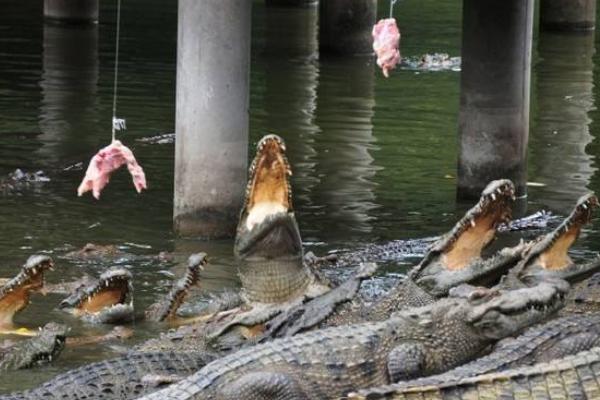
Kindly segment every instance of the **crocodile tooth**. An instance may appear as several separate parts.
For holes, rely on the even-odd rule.
[[[583,203],[582,206],[585,210],[586,209],[588,208],[588,205],[585,203]]]
[[[476,225],[476,223],[474,219],[471,219],[470,222],[472,228],[473,226],[473,229]]]
[[[496,197],[495,193],[492,193],[491,195],[492,201],[496,201]]]

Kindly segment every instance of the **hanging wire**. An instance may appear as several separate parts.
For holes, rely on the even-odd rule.
[[[116,117],[117,101],[118,74],[119,56],[120,30],[121,4],[121,0],[117,0],[117,10],[116,33],[115,58],[114,67],[114,75],[113,96],[112,119],[112,141],[116,140],[115,139],[115,131],[118,130],[126,129],[125,119],[120,119]]]
[[[390,9],[389,18],[392,18],[393,16],[393,8],[395,4],[398,1],[396,0],[390,0]]]

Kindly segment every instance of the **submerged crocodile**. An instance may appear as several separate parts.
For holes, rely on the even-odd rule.
[[[330,328],[298,335],[247,348],[212,362],[193,375],[143,399],[279,399],[333,399],[356,389],[440,372],[471,359],[493,342],[516,332],[547,317],[559,308],[568,289],[566,281],[544,282],[535,287],[508,291],[500,291],[478,288],[467,291],[455,290],[462,297],[451,297],[427,306],[397,313],[385,321]]]
[[[586,315],[573,315],[556,319],[541,325],[532,327],[516,338],[505,339],[497,344],[489,355],[480,358],[444,373],[377,388],[365,389],[358,392],[361,398],[386,398],[387,393],[392,393],[412,387],[435,387],[477,376],[550,361],[576,354],[600,345],[600,313]]]
[[[550,362],[467,378],[446,381],[441,384],[405,387],[403,384],[386,386],[376,390],[374,389],[352,393],[342,398],[349,399],[375,400],[379,399],[398,400],[441,400],[445,399],[462,400],[506,399],[516,398],[525,400],[544,399],[553,400],[576,399],[600,399],[600,346]]]
[[[51,361],[58,356],[65,346],[68,327],[54,323],[49,323],[42,328],[36,336],[16,342],[12,342],[6,345],[0,347],[0,371],[6,370],[21,369],[29,368],[33,366],[46,363]]]
[[[0,333],[17,333],[22,332],[14,328],[13,319],[14,315],[24,309],[29,304],[31,293],[42,291],[44,284],[44,276],[45,272],[53,268],[54,264],[52,259],[48,256],[42,255],[34,255],[29,257],[25,264],[21,268],[20,272],[13,278],[4,283],[0,288]]]

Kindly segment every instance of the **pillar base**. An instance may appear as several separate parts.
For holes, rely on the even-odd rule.
[[[196,237],[210,239],[216,239],[231,238],[235,232],[239,215],[239,209],[226,210],[214,208],[210,209],[208,208],[194,212],[176,215],[174,218],[174,228],[178,235],[182,237]]]

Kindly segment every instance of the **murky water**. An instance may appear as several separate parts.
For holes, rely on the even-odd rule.
[[[191,251],[208,251],[213,261],[203,280],[207,291],[237,285],[230,241],[204,242],[176,239],[171,231],[173,145],[146,145],[137,139],[174,131],[176,28],[176,1],[124,1],[120,73],[119,116],[127,119],[128,130],[119,137],[133,147],[148,176],[150,189],[137,196],[126,173],[118,173],[98,202],[89,197],[77,198],[75,191],[84,171],[64,168],[87,160],[96,150],[110,142],[114,32],[114,5],[103,1],[99,26],[68,28],[43,24],[41,2],[4,0],[0,11],[0,177],[19,167],[27,171],[44,170],[52,181],[0,197],[1,255],[0,276],[10,277],[31,253],[46,252],[57,258],[58,270],[47,278],[53,282],[101,272],[108,265],[72,262],[63,258],[64,253],[88,242],[119,245],[132,254],[145,255],[172,250],[180,263]],[[255,1],[253,27],[253,56],[251,78],[251,133],[254,144],[264,133],[278,133],[286,139],[294,172],[295,205],[306,247],[320,253],[332,248],[354,248],[362,243],[438,234],[449,228],[467,206],[455,203],[456,130],[460,73],[398,70],[385,80],[370,58],[318,58],[316,10],[266,9]],[[529,211],[545,208],[561,214],[567,213],[578,196],[599,186],[595,159],[600,149],[594,138],[600,130],[595,102],[596,56],[594,37],[539,34],[534,57],[529,179],[547,186],[530,188]],[[460,2],[399,2],[395,11],[402,31],[402,54],[414,57],[424,53],[439,52],[460,55]],[[54,366],[0,375],[0,391],[32,386],[60,370],[113,354],[114,348],[93,346],[66,351]],[[183,271],[175,264],[161,264],[145,260],[123,259],[118,262],[130,265],[135,276],[135,301],[139,312],[169,286],[169,273]],[[85,326],[55,310],[60,296],[35,297],[31,306],[16,319],[20,324],[33,328],[53,319],[71,324],[75,333],[104,332],[106,328]],[[591,226],[577,246],[579,250],[600,250],[600,233]],[[135,323],[137,341],[163,328]],[[515,234],[501,243],[519,239]]]

